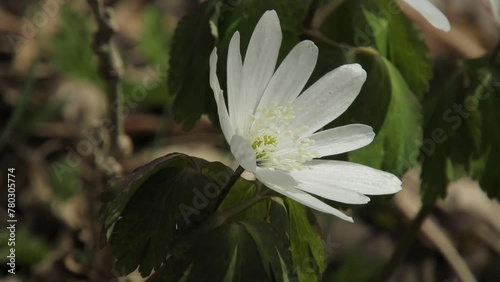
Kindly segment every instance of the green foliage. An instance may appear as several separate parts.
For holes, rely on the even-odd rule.
[[[442,73],[446,73],[446,77],[438,77],[431,86],[431,90],[424,100],[425,112],[425,126],[424,141],[421,149],[422,169],[421,175],[422,179],[422,190],[424,201],[429,202],[437,196],[444,197],[446,192],[446,188],[449,180],[447,169],[449,163],[451,166],[451,158],[462,163],[467,160],[472,147],[467,128],[466,120],[470,116],[463,107],[463,102],[466,94],[465,85],[463,85],[464,77],[465,73],[460,70],[448,69],[450,66],[443,66]]]
[[[289,281],[289,274],[292,270],[287,267],[291,264],[284,260],[289,257],[287,248],[283,243],[283,235],[276,231],[271,224],[251,221],[240,221],[227,224],[194,238],[192,247],[186,256],[184,263],[188,265],[187,270],[181,281],[246,281],[250,282],[257,281]]]
[[[391,62],[400,73],[408,85],[409,89],[421,100],[424,94],[428,91],[429,82],[432,77],[432,62],[427,51],[427,47],[424,42],[421,33],[417,31],[415,27],[393,1],[389,0],[379,1],[381,7],[387,7],[387,11],[394,11],[390,13],[387,30],[388,35],[388,51],[387,56]]]
[[[105,238],[110,242],[113,252],[118,259],[116,263],[116,269],[122,276],[134,271],[139,265],[139,270],[143,276],[149,275],[153,269],[157,269],[161,264],[174,240],[179,234],[185,230],[210,207],[211,200],[218,195],[218,186],[213,186],[211,180],[199,173],[206,161],[179,154],[172,154],[155,160],[140,168],[117,185],[124,190],[112,201],[104,207],[101,218],[104,224]]]
[[[326,266],[325,265],[324,247],[320,237],[314,230],[308,218],[306,208],[300,204],[290,199],[286,199],[285,202],[289,216],[289,234],[292,256],[293,258],[294,268],[298,275],[299,281],[319,281]]]
[[[445,197],[448,183],[466,174],[478,179],[482,189],[486,191],[490,197],[499,199],[500,195],[500,182],[496,162],[499,158],[498,149],[500,138],[498,127],[500,117],[495,109],[500,105],[498,97],[500,87],[495,71],[487,66],[487,59],[470,60],[463,65],[452,63],[443,64],[436,72],[442,74],[433,81],[430,92],[424,100],[425,112],[425,136],[424,143],[421,149],[423,191],[424,201],[438,197]]]
[[[464,63],[436,64],[434,77],[432,71],[433,66],[420,35],[392,0],[365,1],[361,0],[346,1],[326,18],[319,30],[322,35],[313,32],[304,34],[303,22],[311,1],[258,0],[228,1],[206,1],[199,9],[181,20],[172,38],[170,55],[165,51],[170,45],[169,33],[163,31],[160,13],[149,8],[145,13],[145,30],[139,48],[151,65],[159,61],[161,66],[169,69],[168,90],[163,84],[151,93],[168,92],[174,97],[173,114],[189,130],[203,113],[215,118],[215,102],[209,84],[209,57],[214,45],[218,46],[220,81],[224,88],[226,55],[229,40],[237,29],[240,33],[243,53],[258,20],[266,10],[276,9],[284,32],[281,59],[300,40],[310,35],[320,48],[318,65],[309,83],[342,64],[359,62],[368,73],[367,81],[355,102],[341,117],[328,126],[362,123],[371,125],[377,134],[371,145],[348,154],[350,160],[400,175],[421,162],[424,201],[433,201],[437,196],[444,197],[448,182],[466,174],[476,177],[490,197],[500,198],[500,176],[496,170],[500,156],[499,73],[484,60],[470,61]],[[237,208],[260,196],[263,188],[253,182],[239,178],[221,205],[216,207],[219,192],[229,180],[233,170],[220,163],[212,163],[180,154],[172,154],[151,162],[115,184],[122,192],[112,201],[105,204],[101,218],[104,225],[103,238],[109,242],[117,259],[116,268],[122,276],[138,268],[143,277],[161,268],[164,281],[319,281],[325,269],[324,248],[305,207],[291,200],[273,196],[243,209]],[[360,262],[350,257],[333,277],[337,281],[363,281],[377,266],[372,264],[368,272],[355,272],[360,268],[365,269],[366,262]],[[153,94],[155,103],[169,103],[168,95]]]
[[[126,275],[138,267],[141,274],[146,276],[163,265],[163,277],[175,277],[181,281],[286,281],[297,276],[300,281],[318,281],[324,269],[324,250],[320,237],[313,229],[305,207],[289,199],[282,201],[279,197],[260,202],[238,213],[231,214],[233,208],[251,199],[256,191],[255,184],[240,178],[216,213],[213,208],[221,187],[229,180],[232,171],[220,163],[213,163],[179,154],[173,154],[155,160],[138,169],[131,175],[115,183],[115,188],[124,189],[114,200],[105,204],[101,214],[101,220],[104,224],[103,236],[110,244],[117,261],[115,267],[120,275]],[[165,263],[168,253],[170,257]]]
[[[471,70],[471,79],[475,88],[468,101],[469,106],[472,110],[480,112],[471,112],[474,118],[474,113],[478,114],[478,137],[472,139],[476,141],[474,146],[478,151],[474,165],[476,169],[472,171],[473,176],[478,177],[481,188],[486,191],[490,198],[500,199],[500,176],[498,172],[498,160],[500,160],[500,114],[498,110],[500,106],[500,78],[498,69],[484,68],[477,70]]]
[[[292,49],[295,44],[299,42],[299,37],[303,30],[302,24],[309,6],[310,0],[249,0],[243,0],[239,2],[227,0],[223,0],[218,11],[218,26],[220,46],[222,50],[227,49],[231,38],[235,31],[239,31],[241,35],[241,46],[247,46],[251,35],[258,21],[265,11],[274,9],[278,15],[282,29],[283,35],[282,47],[280,51],[280,58],[283,58]],[[246,48],[242,48],[242,55],[246,53]]]
[[[400,175],[417,163],[419,147],[422,141],[421,118],[421,107],[414,94],[421,96],[430,78],[431,65],[424,45],[417,33],[406,34],[413,27],[391,0],[381,0],[374,3],[358,0],[345,2],[325,20],[321,28],[322,32],[336,42],[348,44],[344,46],[330,46],[326,56],[332,56],[333,52],[337,61],[319,59],[319,69],[326,70],[334,68],[343,63],[360,63],[368,73],[367,80],[359,96],[347,112],[330,126],[336,126],[356,122],[371,125],[377,134],[375,139],[369,146],[350,153],[348,159]],[[415,48],[400,48],[400,46],[415,46]],[[356,46],[372,46],[372,48],[360,48]]]
[[[409,168],[415,165],[417,161],[418,153],[422,138],[421,123],[420,105],[398,70],[386,59],[382,57],[374,58],[372,67],[368,74],[368,81],[366,87],[361,95],[373,95],[376,93],[379,95],[389,95],[388,99],[379,97],[381,101],[389,100],[385,117],[374,141],[368,146],[350,153],[349,156],[350,160],[361,163],[399,175],[405,172]],[[376,102],[365,105],[373,109],[369,113],[374,113],[379,106]],[[375,84],[378,86],[376,91],[368,86]],[[365,116],[366,122],[374,117]]]
[[[236,183],[229,193],[220,207],[219,207],[218,211],[222,212],[234,207],[251,199],[257,191],[255,183],[240,178]],[[233,218],[236,220],[250,219],[263,221],[269,213],[269,201],[261,201],[253,206],[238,214]]]
[[[192,14],[185,16],[179,23],[173,37],[173,42],[170,54],[168,86],[169,92],[174,96],[173,109],[174,116],[176,120],[183,124],[184,128],[188,129],[192,128],[201,115],[208,112],[212,113],[216,112],[214,96],[209,85],[209,58],[214,45],[214,41],[210,29],[209,21],[213,12],[213,8],[208,1],[202,5],[197,11]]]

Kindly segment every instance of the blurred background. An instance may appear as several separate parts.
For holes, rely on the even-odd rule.
[[[129,173],[138,166],[171,152],[179,152],[233,165],[223,137],[207,117],[202,117],[188,133],[172,117],[172,95],[168,92],[167,79],[169,55],[173,34],[178,22],[184,15],[196,10],[202,0],[125,0],[103,1],[111,7],[116,46],[124,62],[118,67],[123,74],[124,112],[124,136],[119,137],[124,155],[118,159],[107,157],[107,140],[103,140],[98,129],[110,106],[103,89],[105,83],[96,71],[97,61],[92,48],[93,36],[97,26],[87,2],[82,0],[48,0],[44,1],[1,0],[0,7],[0,162],[2,183],[6,182],[6,168],[15,168],[17,192],[16,275],[7,275],[7,228],[0,229],[0,281],[143,281],[138,274],[118,279],[113,271],[113,258],[108,248],[99,248],[99,227],[97,220],[103,180]],[[480,281],[500,282],[500,204],[496,201],[490,200],[474,181],[464,177],[449,185],[447,198],[438,202],[437,209],[425,223],[418,239],[392,281],[459,281],[452,266],[464,262]],[[323,281],[364,281],[391,254],[409,219],[413,218],[419,208],[419,172],[411,170],[404,177],[404,189],[385,205],[369,205],[355,210],[356,224],[318,215],[318,223],[328,257],[328,266]],[[402,4],[403,10],[423,32],[430,54],[435,57],[478,58],[492,51],[500,39],[500,30],[486,1],[472,0],[434,1],[452,22],[452,30],[448,33],[437,31],[412,9]],[[1,193],[0,224],[5,225],[7,218],[6,191]],[[314,20],[321,21],[321,7]]]

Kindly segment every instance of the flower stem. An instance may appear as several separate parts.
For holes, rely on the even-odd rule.
[[[379,273],[372,281],[377,282],[384,282],[389,281],[397,267],[403,260],[413,243],[420,229],[422,224],[427,217],[433,211],[435,204],[435,200],[429,203],[423,204],[420,209],[417,215],[413,220],[408,228],[403,235],[401,239],[398,243],[395,250],[390,258],[383,268]]]
[[[230,191],[231,189],[244,171],[244,167],[239,166],[238,167],[231,176],[229,180],[224,186],[221,190],[220,194],[218,196],[217,201],[215,205],[215,209],[213,210],[217,210]]]

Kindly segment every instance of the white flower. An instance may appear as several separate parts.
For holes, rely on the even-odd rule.
[[[417,11],[428,21],[436,28],[448,32],[451,28],[450,23],[447,17],[435,6],[428,0],[405,0],[403,1]]]
[[[364,204],[370,200],[366,195],[374,195],[395,193],[401,189],[401,181],[394,175],[365,166],[348,162],[316,159],[321,157],[348,152],[369,144],[375,138],[371,127],[359,124],[354,124],[316,132],[344,112],[357,96],[366,78],[366,73],[359,64],[345,65],[329,72],[300,95],[316,64],[318,50],[313,42],[306,40],[297,44],[275,71],[276,64],[282,37],[279,20],[275,11],[267,11],[260,19],[252,35],[243,61],[240,52],[240,36],[237,31],[231,39],[228,52],[227,71],[228,112],[216,73],[217,58],[216,49],[212,52],[210,60],[210,83],[215,95],[221,127],[235,158],[243,168],[255,174],[256,178],[273,190],[316,210],[335,215],[345,220],[352,221],[349,217],[309,194],[348,204]]]

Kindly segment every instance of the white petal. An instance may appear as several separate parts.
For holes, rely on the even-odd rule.
[[[300,93],[304,87],[312,73],[316,64],[318,53],[318,49],[314,43],[308,40],[305,40],[296,45],[287,56],[274,74],[264,93],[259,105],[268,105],[272,103],[279,105],[285,104],[294,100]]]
[[[243,94],[238,101],[242,106],[246,110],[241,113],[243,119],[240,125],[244,132],[248,127],[248,115],[251,111],[253,113],[259,101],[275,70],[277,60],[282,37],[279,20],[276,11],[266,11],[257,24],[255,29],[251,37],[244,61],[242,72],[243,77],[242,84],[242,88]]]
[[[292,177],[283,172],[257,168],[256,177],[259,180],[271,189],[300,203],[318,211],[334,215],[346,221],[353,222],[352,218],[307,193],[295,188],[289,184],[297,183]]]
[[[428,21],[436,28],[445,31],[449,31],[451,28],[450,23],[446,16],[435,6],[431,2],[427,0],[405,0],[406,3],[414,9],[416,10]]]
[[[239,32],[235,32],[230,42],[228,51],[227,66],[227,92],[228,98],[229,114],[232,120],[237,121],[242,120],[238,115],[245,112],[238,101],[241,97],[242,65],[242,61],[240,51],[240,36]]]
[[[316,181],[310,177],[308,177],[309,182],[299,176],[295,177],[295,173],[293,176],[300,182],[297,188],[301,190],[321,197],[327,199],[342,203],[349,204],[367,204],[370,200],[368,197],[358,192],[341,188],[333,183],[324,183]]]
[[[330,122],[342,114],[352,103],[359,93],[363,84],[366,79],[366,73],[359,64],[348,64],[340,67],[328,73],[320,79],[309,88],[294,101],[293,106],[297,113],[297,116],[292,125],[293,127],[297,128],[308,127],[303,131],[302,135],[306,136],[316,131]]]
[[[222,131],[224,135],[227,142],[230,143],[231,139],[234,134],[234,130],[231,123],[226,107],[225,100],[222,91],[219,93],[219,97],[216,101],[218,110],[219,119]]]
[[[345,189],[331,183],[318,182],[315,174],[308,174],[309,170],[288,172],[257,168],[257,178],[262,178],[269,183],[273,183],[281,187],[287,187],[296,188],[308,193],[339,202],[349,204],[366,204],[370,199],[362,194],[354,191]]]
[[[319,153],[321,157],[339,154],[355,150],[371,143],[375,136],[374,132],[370,126],[359,124],[351,124],[326,130],[316,133],[308,138],[316,142],[309,148]]]
[[[256,158],[255,153],[248,142],[242,136],[238,135],[234,135],[230,141],[230,145],[231,151],[237,162],[246,170],[251,172],[255,172],[257,167],[256,164]]]
[[[223,93],[220,87],[216,72],[217,66],[217,55],[215,47],[211,54],[210,59],[210,83],[211,87],[214,92],[214,96],[216,101],[218,111],[219,119],[223,133],[228,144],[231,140],[231,139],[234,134],[234,131],[229,118],[224,98]]]
[[[335,186],[350,190],[367,195],[373,195],[392,194],[401,190],[401,181],[395,176],[389,173],[366,166],[350,162],[327,160],[313,160],[304,164],[309,165],[309,169],[301,171],[297,171],[291,172],[291,175],[298,180],[307,179],[313,179],[318,183],[330,184],[334,182]]]
[[[215,98],[217,101],[219,93],[222,91],[218,80],[216,72],[217,66],[217,48],[214,48],[210,56],[210,85],[214,93]]]

